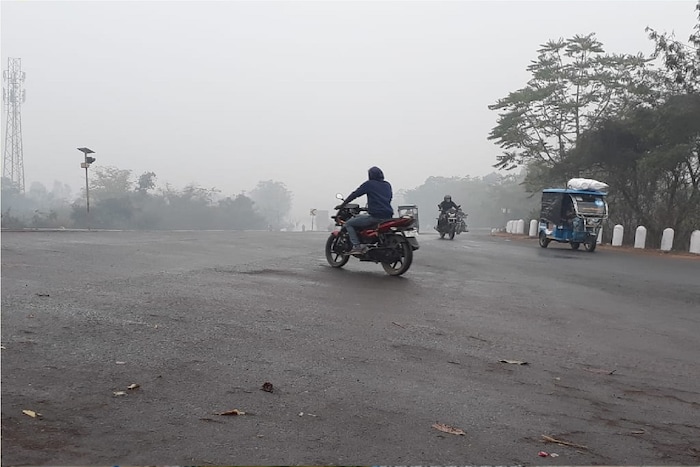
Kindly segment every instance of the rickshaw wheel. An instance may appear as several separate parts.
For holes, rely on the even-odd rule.
[[[540,232],[539,237],[539,245],[543,248],[547,248],[550,242],[550,239],[547,238],[545,233],[544,232]]]
[[[596,248],[597,244],[597,242],[594,238],[594,240],[588,241],[584,243],[584,247],[587,252],[594,252]]]
[[[578,250],[580,246],[580,242],[571,242],[571,246],[572,250]]]

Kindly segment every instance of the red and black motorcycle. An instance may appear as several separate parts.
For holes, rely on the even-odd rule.
[[[352,255],[362,261],[369,261],[381,264],[387,274],[395,276],[401,275],[407,271],[411,265],[413,258],[413,251],[419,248],[415,226],[415,219],[409,215],[385,221],[375,226],[358,231],[361,242],[368,246],[364,253]],[[342,227],[332,232],[326,243],[325,252],[328,263],[335,268],[342,268],[349,260],[350,256],[348,252],[352,249],[352,245],[347,230],[343,227],[346,221],[366,210],[357,204],[348,204],[344,206],[340,205],[335,207],[338,212],[332,217],[335,221],[336,226]],[[339,194],[335,196],[342,200],[342,195]]]

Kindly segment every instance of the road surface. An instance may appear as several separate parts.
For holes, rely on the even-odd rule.
[[[700,259],[602,248],[592,254],[553,244],[542,250],[535,241],[470,232],[451,241],[424,234],[411,269],[401,278],[387,276],[379,265],[352,260],[341,270],[329,268],[322,253],[327,233],[314,232],[65,232],[2,232],[2,465],[331,465],[426,464],[551,465],[611,464],[684,465],[700,463]],[[437,423],[463,430],[463,436],[439,431]],[[548,443],[544,435],[569,444]],[[246,414],[218,415],[236,409]],[[559,457],[538,457],[541,450]],[[42,414],[34,419],[23,409]],[[271,382],[272,393],[260,389]]]

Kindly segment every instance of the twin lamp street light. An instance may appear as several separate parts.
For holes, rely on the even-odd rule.
[[[80,151],[84,153],[84,162],[80,166],[85,169],[86,196],[87,213],[89,213],[90,209],[89,198],[88,169],[91,163],[95,162],[96,158],[87,155],[90,154],[94,154],[94,151],[86,147],[81,148],[76,148]]]

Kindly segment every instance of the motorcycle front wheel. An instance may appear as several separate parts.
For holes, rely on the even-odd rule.
[[[413,257],[413,250],[408,242],[403,241],[394,246],[395,248],[400,249],[400,257],[392,262],[381,262],[382,266],[386,273],[393,276],[398,276],[403,274],[410,268]]]
[[[456,231],[456,227],[452,227],[450,230],[449,235],[449,239],[452,240],[454,239]]]
[[[340,235],[331,235],[326,242],[325,253],[327,261],[331,267],[340,268],[344,266],[349,260],[349,255],[346,255],[344,249],[345,246],[343,237]]]

